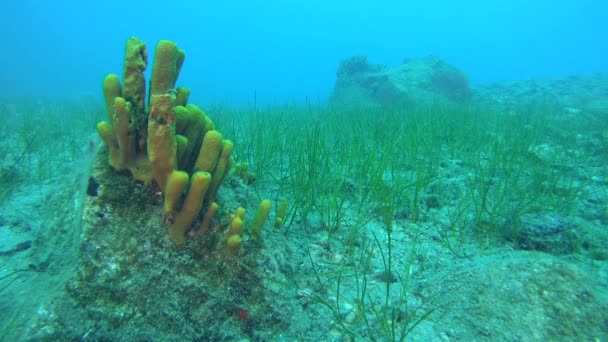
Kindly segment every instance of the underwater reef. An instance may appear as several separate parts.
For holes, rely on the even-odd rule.
[[[110,74],[103,79],[100,103],[0,102],[0,114],[9,119],[0,129],[0,183],[0,262],[0,295],[0,341],[451,341],[604,340],[608,333],[608,171],[608,102],[608,75],[508,82],[470,87],[463,72],[434,57],[412,59],[397,67],[374,66],[363,57],[348,58],[340,65],[332,104],[326,107],[285,105],[266,108],[201,108],[189,102],[190,90],[177,84],[186,55],[174,42],[163,40],[157,43],[149,80],[144,75],[149,65],[147,44],[134,37],[126,41],[122,76]]]

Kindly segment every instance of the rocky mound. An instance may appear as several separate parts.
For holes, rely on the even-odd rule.
[[[437,57],[432,56],[421,58],[406,59],[402,64],[392,67],[369,63],[366,56],[356,56],[343,60],[340,64],[334,89],[330,99],[333,104],[353,104],[360,103],[388,105],[429,103],[435,101],[447,101],[461,103],[468,101],[472,95],[467,75],[461,70]]]

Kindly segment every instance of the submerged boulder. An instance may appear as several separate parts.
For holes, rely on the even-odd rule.
[[[468,101],[472,94],[467,76],[463,71],[435,56],[407,59],[402,64],[395,66],[386,66],[369,63],[366,56],[356,56],[341,61],[337,74],[335,86],[330,101],[334,104],[352,104],[363,103],[385,105],[414,104],[426,103],[445,100],[456,103],[462,103]]]

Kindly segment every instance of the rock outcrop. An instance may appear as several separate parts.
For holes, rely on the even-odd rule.
[[[402,64],[392,67],[369,63],[366,56],[356,56],[343,60],[340,64],[334,89],[330,99],[333,104],[356,104],[360,103],[386,105],[421,104],[439,101],[447,101],[457,103],[467,102],[472,96],[467,75],[461,70],[437,57],[432,56],[421,58],[406,59]]]

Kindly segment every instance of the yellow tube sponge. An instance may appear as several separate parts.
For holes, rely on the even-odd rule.
[[[176,133],[183,135],[185,135],[184,133],[187,127],[190,123],[190,122],[189,118],[190,114],[185,106],[179,105],[178,106],[177,101],[175,101],[175,106],[174,110],[176,117]]]
[[[231,156],[233,149],[233,143],[229,140],[224,140],[222,144],[223,145],[220,157],[216,167],[213,173],[213,177],[210,191],[209,192],[208,199],[213,200],[216,198],[219,187],[230,170],[232,164],[231,160]]]
[[[205,134],[199,154],[197,159],[195,163],[194,170],[197,171],[201,170],[208,172],[213,172],[217,164],[220,153],[222,149],[222,137],[220,133],[215,130],[211,130]]]
[[[242,179],[243,183],[245,184],[249,184],[248,179],[249,171],[248,173],[249,165],[247,162],[241,162],[237,164],[236,164],[234,168],[233,175],[237,176]]]
[[[191,114],[192,120],[196,120],[196,130],[199,130],[200,138],[201,143],[205,134],[209,131],[213,129],[213,124],[209,118],[202,109],[193,104],[187,104],[186,107]]]
[[[230,252],[234,255],[238,255],[240,252],[242,244],[242,239],[240,235],[230,235],[226,240],[227,247]]]
[[[130,37],[127,41],[125,48],[125,53],[123,67],[123,92],[121,96],[133,106],[133,113],[138,121],[145,120],[145,94],[146,86],[145,77],[143,73],[147,69],[148,57],[146,44],[135,37]]]
[[[283,225],[287,212],[287,207],[288,203],[287,199],[283,199],[280,203],[277,209],[275,217],[275,228],[279,228]]]
[[[161,40],[156,44],[155,54],[152,71],[152,79],[150,85],[150,96],[161,94],[166,94],[174,88],[183,59],[185,56],[182,51],[181,57],[177,47],[177,46],[174,42],[166,40]]]
[[[240,207],[236,209],[235,213],[235,217],[239,217],[241,220],[245,221],[245,208],[241,207]]]
[[[225,238],[228,250],[233,254],[236,255],[240,253],[242,244],[242,240],[241,233],[244,225],[245,209],[240,206],[233,215],[231,213],[230,224],[225,234]]]
[[[133,128],[131,125],[132,119],[130,102],[126,102],[124,98],[120,97],[116,97],[114,100],[114,116],[112,124],[117,141],[120,153],[119,159],[114,167],[118,170],[124,169],[134,162],[136,153]]]
[[[165,214],[168,214],[175,210],[176,205],[181,198],[183,190],[188,183],[189,177],[187,173],[182,171],[174,171],[169,177],[165,193],[164,208]]]
[[[219,207],[217,203],[216,202],[212,202],[209,206],[205,214],[202,222],[196,234],[203,235],[208,231],[212,218],[215,216]]]
[[[184,170],[183,163],[184,163],[184,159],[186,159],[186,153],[189,143],[189,142],[188,138],[182,135],[176,133],[177,160],[177,165],[178,169],[183,170]]]
[[[121,84],[118,76],[114,74],[109,74],[104,77],[102,87],[104,98],[104,103],[105,103],[108,116],[108,122],[111,123],[113,122],[114,112],[114,99],[122,95]]]
[[[116,168],[115,166],[119,158],[119,152],[118,143],[114,134],[111,124],[104,121],[102,121],[97,124],[97,129],[98,133],[108,147],[109,151],[109,163],[112,167]]]
[[[216,129],[214,124],[210,118],[209,116],[205,115],[204,118],[205,122],[204,123],[204,132],[208,132],[208,131]]]
[[[182,67],[185,60],[185,51],[181,49],[178,48],[177,50],[176,67],[176,72],[177,76],[178,76],[181,70],[181,66]]]
[[[253,219],[248,231],[254,241],[261,241],[261,232],[262,228],[266,221],[270,211],[271,205],[271,200],[263,200],[260,204]]]
[[[183,160],[181,160],[179,165],[180,169],[192,172],[196,159],[199,155],[204,136],[207,131],[205,128],[206,126],[207,119],[203,111],[194,105],[190,104],[185,107],[183,106],[175,106],[176,118],[176,133],[184,136],[188,138],[189,143],[185,152]]]
[[[228,233],[226,233],[230,236],[231,235],[240,235],[241,232],[244,224],[243,220],[239,217],[235,217],[231,222],[229,228]]]
[[[176,90],[176,97],[175,102],[176,106],[185,106],[187,105],[190,93],[190,89],[185,87],[179,86]]]
[[[134,179],[138,180],[142,182],[147,185],[151,184],[154,179],[154,175],[152,171],[148,157],[146,154],[138,154],[136,158],[134,163],[129,167],[129,170],[132,174]]]
[[[197,172],[192,175],[191,184],[181,210],[176,214],[174,223],[169,226],[169,233],[170,239],[177,245],[182,247],[185,243],[185,234],[198,214],[202,207],[203,201],[211,180],[211,175],[206,172]]]
[[[165,94],[163,95],[152,95],[150,102],[150,109],[148,127],[148,139],[147,150],[154,178],[164,193],[167,182],[169,176],[177,166],[177,146],[174,127],[175,115],[173,109],[173,100],[171,95]]]

